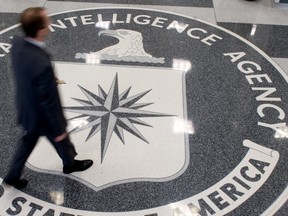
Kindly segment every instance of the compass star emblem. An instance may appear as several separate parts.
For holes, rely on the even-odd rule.
[[[102,163],[110,141],[113,131],[119,138],[125,145],[124,134],[124,130],[125,130],[147,143],[149,143],[141,133],[137,129],[134,125],[139,125],[153,127],[138,118],[151,117],[169,117],[174,115],[165,114],[147,111],[139,109],[154,103],[135,103],[147,94],[150,90],[138,94],[130,97],[128,97],[131,87],[125,90],[123,93],[119,94],[118,81],[118,74],[116,74],[107,94],[99,84],[98,86],[99,96],[98,96],[79,85],[78,85],[87,98],[89,100],[84,100],[75,98],[71,98],[81,104],[83,106],[64,107],[64,111],[78,113],[81,115],[68,119],[69,121],[86,117],[87,119],[81,124],[72,129],[69,133],[75,133],[86,129],[91,128],[86,140],[88,140],[100,131],[101,131],[101,161]]]

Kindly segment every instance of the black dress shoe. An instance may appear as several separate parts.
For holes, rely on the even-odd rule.
[[[11,182],[7,181],[6,182],[5,178],[3,182],[16,188],[17,189],[22,189],[26,187],[28,183],[28,181],[24,179],[20,179],[16,181]]]
[[[64,166],[63,168],[63,172],[66,174],[73,173],[71,172],[83,171],[87,169],[92,166],[93,162],[92,160],[86,160],[78,161],[80,160],[75,160],[74,165],[72,166]]]

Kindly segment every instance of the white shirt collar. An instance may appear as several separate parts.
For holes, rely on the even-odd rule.
[[[25,37],[25,39],[26,41],[35,45],[41,48],[44,48],[45,46],[45,42],[39,41],[34,39],[30,37]]]

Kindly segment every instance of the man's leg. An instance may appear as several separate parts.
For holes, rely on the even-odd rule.
[[[74,163],[74,159],[77,154],[77,153],[73,144],[70,140],[68,136],[63,140],[59,142],[55,142],[53,138],[51,136],[47,136],[48,139],[52,145],[53,145],[61,159],[62,159],[64,167],[65,166],[72,166]]]
[[[63,162],[63,172],[67,174],[78,171],[83,171],[87,169],[92,166],[93,162],[92,160],[76,160],[74,159],[77,154],[74,146],[71,142],[69,136],[68,136],[63,140],[59,142],[55,142],[53,138],[51,136],[47,136],[47,137],[51,143],[55,148],[58,154],[62,160]]]
[[[26,181],[26,185],[25,186],[23,185],[23,181],[21,182],[20,179],[23,169],[27,160],[34,148],[36,144],[39,137],[39,135],[37,134],[27,132],[22,138],[18,144],[14,157],[11,164],[8,172],[4,180],[6,183],[14,186],[17,188],[24,188],[20,186],[24,186],[25,187],[27,185],[27,180],[23,180]]]

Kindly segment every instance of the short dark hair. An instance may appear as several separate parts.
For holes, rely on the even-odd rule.
[[[21,13],[20,20],[21,26],[25,34],[25,35],[30,37],[35,38],[38,31],[46,27],[46,21],[44,17],[43,16],[42,12],[45,11],[45,8],[41,7],[31,7],[26,9]]]

